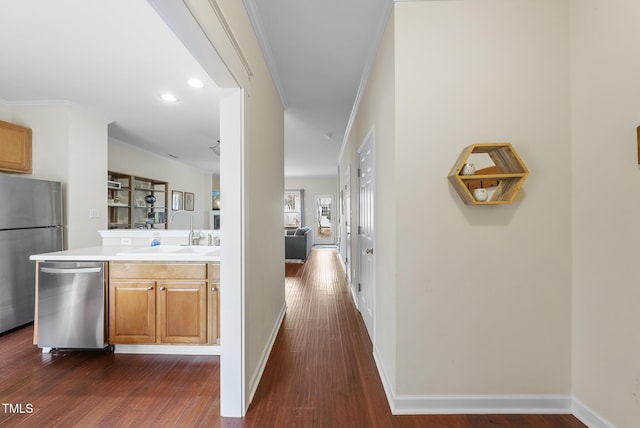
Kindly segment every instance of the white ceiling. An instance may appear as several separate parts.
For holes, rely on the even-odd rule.
[[[0,104],[11,106],[59,102],[66,102],[88,110],[109,122],[109,136],[163,156],[176,155],[180,161],[212,173],[219,172],[219,158],[209,149],[219,137],[219,95],[215,84],[145,0],[1,0],[0,5]],[[285,172],[286,176],[335,175],[339,150],[362,76],[372,58],[392,0],[319,0],[313,1],[275,0],[266,1],[244,0],[285,107]],[[167,91],[178,97],[179,102],[169,105],[160,99],[160,93]],[[185,81],[194,77],[204,81],[205,89],[190,88]]]

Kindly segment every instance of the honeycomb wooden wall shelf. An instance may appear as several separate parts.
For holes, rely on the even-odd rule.
[[[462,152],[448,175],[448,179],[465,204],[472,205],[487,205],[508,204],[512,202],[529,174],[527,168],[510,143],[486,143],[469,145]],[[477,170],[471,175],[463,175],[462,171],[464,166],[473,154],[487,154],[494,164],[494,166]],[[490,198],[484,201],[477,201],[472,191],[477,188],[490,188],[495,190]]]

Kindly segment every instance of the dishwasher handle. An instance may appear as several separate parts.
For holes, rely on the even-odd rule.
[[[45,273],[60,274],[65,274],[88,273],[98,273],[102,271],[102,267],[98,267],[76,268],[57,268],[41,267],[41,271]]]

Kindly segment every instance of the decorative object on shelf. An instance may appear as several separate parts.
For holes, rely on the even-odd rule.
[[[165,212],[169,210],[168,189],[168,183],[164,181],[111,171],[108,171],[107,179],[108,183],[107,194],[109,229],[120,228],[126,229],[147,228],[167,228],[165,222],[159,221],[149,223],[147,213],[152,212]]]
[[[174,191],[176,190],[172,191],[172,209],[173,211],[182,210],[183,208],[183,192],[181,191]]]
[[[184,209],[187,211],[194,211],[194,202],[195,194],[193,193],[188,192],[184,192]]]
[[[473,175],[475,172],[475,167],[473,163],[465,163],[462,170],[460,173],[461,175],[470,176],[468,175]]]
[[[508,204],[512,202],[518,193],[529,173],[526,166],[510,143],[494,143],[474,144],[464,148],[448,175],[448,180],[465,204],[472,205],[485,205]],[[475,170],[473,175],[465,175],[462,170],[468,165],[470,156],[475,154],[485,154],[493,162],[493,166]],[[484,189],[487,194],[483,201],[476,197],[476,189]]]
[[[482,202],[486,201],[488,197],[488,193],[487,189],[483,188],[477,188],[473,190],[474,199],[475,198],[477,202]]]

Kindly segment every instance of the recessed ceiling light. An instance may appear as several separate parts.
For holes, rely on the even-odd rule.
[[[178,100],[175,96],[169,93],[165,93],[161,95],[161,97],[162,99],[167,102],[177,102]]]
[[[196,79],[189,79],[187,83],[192,87],[197,88],[199,89],[204,87],[204,85],[200,80]]]

